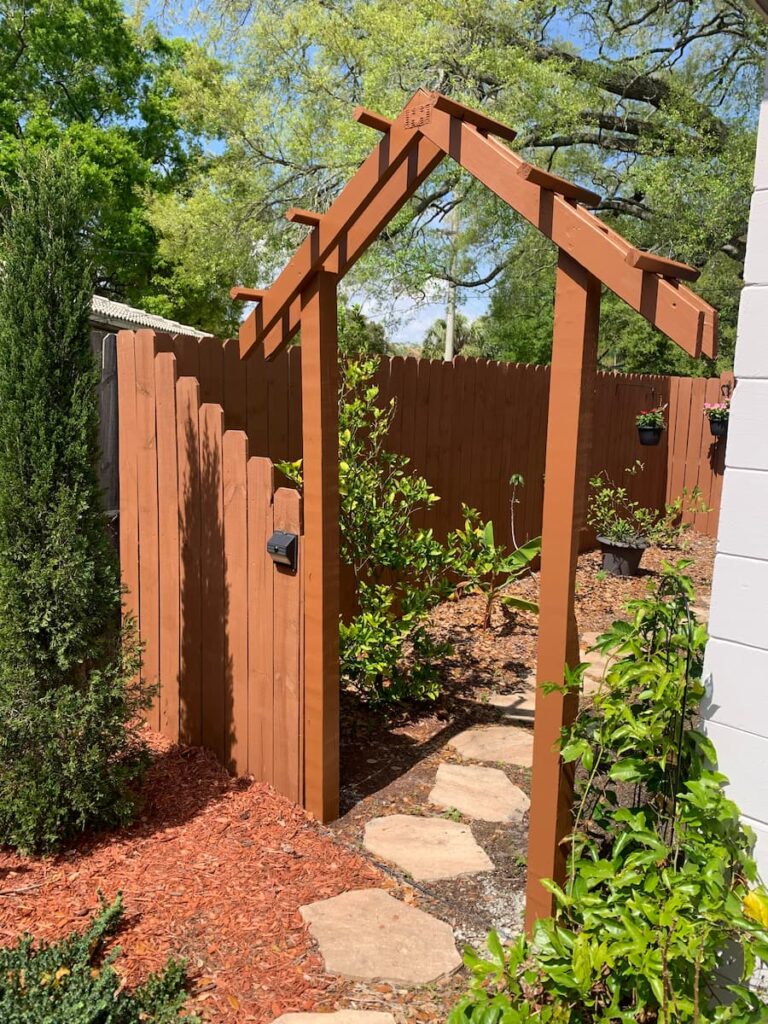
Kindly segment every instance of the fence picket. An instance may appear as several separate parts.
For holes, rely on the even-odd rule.
[[[175,743],[179,739],[180,609],[179,522],[177,498],[178,490],[178,471],[176,437],[176,356],[171,352],[161,352],[155,358],[159,543],[159,644],[160,700],[159,729]]]
[[[274,785],[277,790],[294,801],[301,802],[303,791],[300,769],[301,714],[302,710],[298,634],[300,627],[301,580],[298,573],[292,573],[289,569],[276,566],[274,578],[274,628],[273,639],[274,661]],[[274,525],[276,530],[300,534],[300,498],[297,491],[281,487],[275,492],[274,507]]]
[[[230,769],[236,773],[245,773],[248,763],[248,567],[247,484],[248,441],[244,430],[226,430],[223,436],[223,513],[225,586],[224,597],[227,662],[225,666],[225,687],[229,701],[227,718],[229,738],[228,748]]]
[[[247,466],[248,508],[248,682],[249,690],[248,713],[248,769],[257,779],[270,782],[274,781],[273,726],[274,691],[273,680],[273,584],[274,570],[267,551],[267,542],[273,531],[274,472],[272,462],[265,457],[251,457]]]

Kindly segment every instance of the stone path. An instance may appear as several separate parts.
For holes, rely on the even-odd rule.
[[[418,881],[432,881],[457,877],[464,874],[493,870],[494,864],[476,841],[469,826],[445,819],[396,814],[374,819],[367,823],[364,836],[364,846],[374,854],[400,867]]]
[[[476,726],[459,734],[449,741],[449,745],[459,753],[464,759],[495,763],[501,763],[525,767],[532,767],[533,737],[532,731],[511,725]]]
[[[300,912],[317,942],[327,971],[355,979],[369,981],[386,981],[407,986],[428,984],[457,969],[461,963],[450,925],[396,899],[380,889],[350,891],[329,899],[301,907]]]
[[[447,810],[456,810],[465,816],[491,822],[520,821],[529,808],[530,802],[526,794],[518,787],[514,785],[500,769],[475,766],[467,766],[444,763],[438,767],[435,785],[428,797],[430,802]]]

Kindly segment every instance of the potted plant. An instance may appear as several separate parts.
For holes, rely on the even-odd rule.
[[[712,436],[716,438],[722,438],[727,436],[728,425],[730,406],[730,399],[726,399],[725,401],[717,403],[705,403],[704,408],[705,415],[708,417]]]
[[[648,536],[653,528],[658,514],[630,499],[627,488],[613,483],[604,471],[590,480],[591,492],[587,517],[588,524],[597,532],[597,540],[602,551],[602,567],[608,573],[619,576],[637,576],[644,550],[649,546]],[[638,463],[625,472],[633,474],[643,467]]]
[[[641,444],[647,446],[654,446],[659,444],[662,432],[665,428],[664,411],[664,406],[652,409],[641,411],[636,418],[636,425],[638,429],[639,439]]]

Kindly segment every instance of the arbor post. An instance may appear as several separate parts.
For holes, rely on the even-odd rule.
[[[321,269],[314,275],[301,296],[302,404],[304,541],[303,564],[305,600],[304,806],[321,821],[331,821],[339,814],[339,503],[338,480],[338,385],[336,276]]]
[[[567,855],[560,842],[572,830],[573,770],[562,763],[557,747],[562,727],[572,722],[578,707],[578,694],[542,693],[542,683],[563,683],[564,666],[579,664],[579,639],[574,609],[575,581],[580,531],[584,521],[586,485],[592,445],[593,395],[596,366],[601,282],[561,250],[557,264],[552,358],[549,397],[543,517],[536,704],[526,906],[526,926],[529,932],[537,919],[552,913],[552,898],[540,883],[544,877],[564,882]]]

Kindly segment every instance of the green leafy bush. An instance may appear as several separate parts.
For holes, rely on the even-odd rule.
[[[667,502],[662,510],[645,507],[639,502],[631,499],[626,486],[615,485],[604,470],[590,480],[590,496],[587,517],[588,524],[602,537],[613,543],[633,545],[646,543],[669,549],[681,547],[694,515],[708,512],[709,508],[703,499],[699,487],[694,487],[690,492],[686,487],[672,502]],[[644,464],[638,461],[632,466],[624,470],[627,475],[633,476],[643,472]]]
[[[18,185],[5,195],[0,282],[0,841],[28,850],[48,850],[72,838],[85,829],[125,821],[131,805],[129,784],[140,775],[145,759],[132,722],[151,697],[129,681],[136,673],[138,652],[134,629],[120,630],[120,581],[116,555],[108,539],[98,480],[98,376],[90,345],[89,321],[93,274],[87,246],[88,199],[67,150],[37,156],[22,167]]]
[[[768,960],[768,896],[756,884],[756,868],[751,856],[752,834],[740,821],[738,809],[724,794],[725,777],[717,771],[713,744],[693,726],[703,692],[701,676],[706,633],[689,612],[694,590],[681,562],[667,568],[647,599],[630,602],[631,621],[615,623],[595,647],[610,657],[604,685],[562,737],[563,759],[577,765],[578,790],[565,887],[546,883],[556,900],[555,916],[537,922],[531,940],[521,937],[506,949],[492,934],[487,959],[469,950],[465,959],[472,975],[470,990],[449,1017],[451,1024],[518,1024],[523,1021],[547,1024],[713,1024],[759,1022],[768,1018],[768,1006],[746,986],[758,959]],[[737,948],[744,958],[734,982],[717,979],[727,950]],[[578,687],[584,667],[567,675],[565,687]],[[727,1006],[719,1003],[716,989],[728,985]]]
[[[113,966],[121,950],[117,949],[104,956],[105,940],[116,932],[122,913],[122,901],[119,895],[110,906],[102,902],[101,911],[83,933],[74,932],[59,942],[48,945],[26,935],[14,946],[0,949],[0,1020],[5,1024],[148,1024],[194,1024],[195,1018],[179,1015],[186,998],[184,964],[171,959],[163,971],[153,975],[141,986],[130,992],[122,988],[120,979]]]
[[[541,538],[536,538],[510,552],[503,546],[495,544],[493,522],[483,523],[477,511],[463,505],[464,525],[452,535],[455,564],[465,578],[458,588],[468,593],[483,594],[484,602],[482,629],[490,628],[493,607],[497,600],[506,608],[538,613],[538,604],[508,593],[503,593],[508,586],[529,572],[532,563],[541,551]]]

